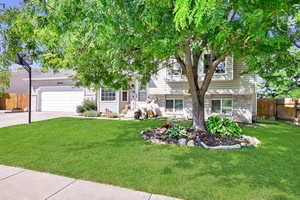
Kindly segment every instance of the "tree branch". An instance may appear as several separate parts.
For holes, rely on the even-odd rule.
[[[213,76],[216,70],[217,65],[219,64],[225,59],[226,55],[224,55],[214,61],[209,67],[202,84],[200,90],[200,94],[201,96],[205,96],[206,93],[211,82]]]
[[[186,66],[183,60],[179,55],[175,55],[175,57],[177,61],[180,65],[182,69],[182,70],[184,73],[185,75],[186,73]]]

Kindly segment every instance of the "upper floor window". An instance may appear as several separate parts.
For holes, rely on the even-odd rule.
[[[114,90],[107,88],[101,88],[101,101],[115,101],[116,99],[116,92]]]
[[[205,54],[204,57],[204,71],[202,72],[207,73],[209,67],[212,63],[213,62],[216,60],[216,57],[210,54]],[[219,63],[216,68],[216,72],[214,73],[226,73],[225,65],[225,61],[224,61],[220,63]]]
[[[181,64],[175,63],[174,63],[171,68],[168,69],[168,74],[174,76],[181,76],[182,74],[182,69],[180,65]]]
[[[225,114],[232,114],[232,110],[233,108],[232,103],[232,99],[215,99],[217,100],[212,100],[212,108],[211,106],[212,113]]]

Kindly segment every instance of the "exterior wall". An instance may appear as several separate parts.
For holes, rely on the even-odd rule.
[[[227,61],[227,63],[233,62],[233,65],[229,64],[226,67],[227,70],[229,70],[229,76],[233,76],[233,79],[228,78],[227,80],[225,76],[218,75],[215,74],[212,82],[208,90],[207,94],[252,94],[256,93],[255,86],[256,81],[254,75],[241,75],[241,73],[247,69],[246,65],[242,61],[236,60],[231,61]],[[167,80],[167,69],[163,68],[152,78],[148,85],[148,92],[149,96],[154,95],[180,94],[187,94],[189,86],[185,78],[180,81],[174,81],[172,82]],[[203,70],[202,64],[199,64],[199,71]],[[230,67],[233,68],[232,71],[233,74],[230,73]],[[201,74],[199,74],[200,78],[201,80]]]
[[[206,118],[212,115],[211,110],[211,100],[217,98],[231,98],[233,101],[233,110],[231,116],[223,116],[230,118],[235,121],[251,123],[255,119],[256,113],[256,80],[254,75],[242,75],[242,72],[247,71],[247,66],[240,60],[236,60],[231,57],[225,59],[226,74],[215,74],[208,90],[205,102],[205,114]],[[149,97],[156,98],[158,99],[158,103],[163,115],[168,116],[191,118],[192,106],[192,101],[190,95],[188,92],[189,86],[186,78],[181,76],[173,79],[168,78],[167,69],[163,67],[151,80],[148,86],[148,93]],[[184,110],[183,114],[171,114],[165,112],[165,100],[171,97],[184,99]],[[199,63],[199,81],[200,85],[204,77],[203,68],[203,56],[202,56]]]
[[[252,113],[254,108],[253,103],[253,95],[220,95],[214,94],[216,95],[207,95],[205,99],[205,115],[206,119],[211,116],[218,115],[224,117],[230,118],[234,121],[239,122],[252,123]],[[185,95],[157,95],[156,98],[161,111],[163,116],[178,118],[182,118],[183,117],[187,119],[192,119],[192,101],[191,96]],[[217,114],[212,113],[212,107],[211,103],[213,99],[232,99],[232,113],[227,115]],[[170,113],[166,112],[165,107],[166,99],[170,99],[168,98],[183,99],[183,113]]]
[[[116,91],[116,100],[114,101],[102,101],[101,98],[101,88],[99,94],[99,98],[100,96],[99,101],[99,108],[100,106],[99,111],[102,112],[106,112],[106,110],[108,110],[114,113],[119,113],[120,111],[120,91]]]

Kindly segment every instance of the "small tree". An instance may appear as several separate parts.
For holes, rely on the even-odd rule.
[[[53,0],[43,1],[31,0],[27,5],[18,15],[10,29],[10,35],[16,35],[30,50],[34,49],[35,57],[47,68],[72,68],[87,82],[93,84],[96,79],[97,84],[116,88],[128,87],[128,83],[136,79],[145,84],[149,81],[151,76],[159,71],[163,63],[174,57],[181,66],[187,77],[192,98],[193,112],[193,128],[204,130],[204,99],[217,66],[228,56],[232,56],[236,59],[243,59],[249,68],[248,72],[256,72],[268,80],[277,72],[293,73],[293,66],[284,65],[285,61],[295,59],[288,51],[296,43],[299,36],[299,6],[298,1],[283,1],[279,0],[263,1],[244,0],[240,1],[222,0],[110,0],[67,0],[61,1]],[[200,80],[198,74],[198,65],[201,54],[207,50],[211,51],[215,59],[210,65],[204,79]],[[100,74],[96,77],[86,76],[92,68]],[[274,59],[279,62],[269,65],[268,61]],[[271,73],[266,73],[265,69],[269,69]]]

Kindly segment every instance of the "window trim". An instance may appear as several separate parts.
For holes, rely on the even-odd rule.
[[[227,97],[229,98],[212,98],[211,101],[211,109],[210,107],[211,114],[215,114],[228,116],[232,116],[233,114],[233,104],[234,106],[233,102],[233,98]],[[223,100],[231,100],[232,104],[231,112],[226,114],[227,113],[223,113]],[[216,100],[220,100],[221,102],[221,109],[220,107],[221,112],[219,113],[211,111],[213,110],[212,108],[213,104],[212,106],[212,101],[213,101]]]
[[[116,91],[112,89],[115,93],[115,100],[102,100],[102,89],[110,89],[112,88],[107,88],[104,87],[100,88],[100,102],[117,102],[117,91]]]
[[[129,91],[127,90],[121,90],[121,102],[125,102],[129,102]],[[127,100],[125,101],[123,99],[124,95],[123,97],[123,92],[126,92],[127,94]]]
[[[183,114],[184,112],[185,105],[184,102],[184,98],[166,98],[165,101],[165,113],[170,114]],[[175,108],[175,100],[182,100],[182,104],[183,106],[182,111],[177,111],[176,113]],[[167,111],[166,105],[166,101],[168,100],[173,100],[173,111]]]
[[[207,74],[205,72],[205,55],[213,55],[210,53],[204,53],[202,57],[202,62],[201,60],[202,64],[202,75],[203,75]],[[225,57],[224,61],[223,61],[225,65],[225,72],[223,73],[216,73],[215,71],[214,76],[221,76],[226,75],[228,74],[227,65],[226,63],[227,57]]]

